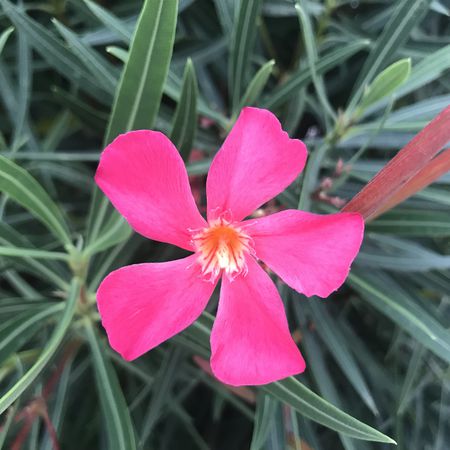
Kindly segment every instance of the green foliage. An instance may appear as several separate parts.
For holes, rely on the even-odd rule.
[[[194,67],[191,60],[188,58],[183,77],[181,96],[176,109],[170,136],[172,141],[179,151],[185,162],[187,162],[193,146],[197,123],[197,81]]]
[[[152,127],[158,111],[164,83],[171,58],[176,25],[177,5],[177,0],[146,0],[136,26],[136,30],[130,46],[130,53],[120,79],[116,94],[105,140],[106,144],[110,142],[119,134],[134,129],[150,128]]]
[[[385,449],[396,440],[401,449],[444,449],[449,440],[448,367],[450,360],[450,259],[450,178],[447,174],[394,209],[367,223],[364,244],[345,285],[327,300],[307,299],[279,283],[289,321],[307,362],[306,373],[265,386],[229,390],[198,365],[198,357],[207,359],[218,294],[200,318],[188,330],[133,362],[124,361],[109,348],[96,307],[95,292],[101,280],[112,270],[127,264],[182,258],[184,252],[138,238],[94,186],[93,175],[103,147],[120,133],[137,128],[155,128],[172,137],[197,185],[203,183],[213,157],[243,106],[250,105],[272,109],[292,136],[306,140],[310,157],[303,177],[278,196],[276,206],[326,213],[337,211],[341,201],[350,199],[418,132],[449,103],[450,31],[445,3],[428,0],[375,1],[189,0],[112,1],[26,2],[0,1],[0,414],[0,448],[12,448],[23,435],[27,448],[53,449],[52,436],[45,413],[53,425],[61,448],[256,449]],[[23,411],[30,412],[32,430],[28,430]]]

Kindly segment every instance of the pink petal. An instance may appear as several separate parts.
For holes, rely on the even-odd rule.
[[[245,222],[245,228],[254,241],[254,247],[257,257],[262,260],[292,288],[308,296],[316,295],[325,298],[342,285],[348,274],[351,264],[358,252],[363,238],[364,224],[362,216],[357,213],[341,213],[326,215],[320,215],[294,210],[288,210],[265,217]]]
[[[268,110],[247,107],[243,109],[233,128],[212,163],[207,180],[208,220],[228,210],[232,215],[232,219],[238,221],[250,214],[261,205],[275,196],[292,183],[304,167],[307,155],[306,147],[300,140],[290,139],[287,133],[282,131],[280,123],[276,117]]]
[[[197,210],[190,188],[187,173],[180,155],[169,139],[160,132],[142,130],[127,133],[119,136],[107,147],[102,154],[95,178],[96,182],[113,204],[137,232],[151,239],[170,243],[192,251],[190,229],[202,228],[207,225]]]
[[[214,375],[222,382],[233,386],[266,384],[301,372],[305,369],[305,363],[289,332],[288,325],[282,301],[274,284],[270,278],[252,257],[248,259],[249,272],[246,276],[238,276],[232,281],[223,276],[218,312],[211,335],[211,347],[212,351],[211,366]]]
[[[215,287],[213,283],[204,281],[200,278],[199,268],[194,254],[186,258],[170,262],[139,264],[124,267],[109,274],[102,282],[97,293],[97,302],[103,325],[107,332],[110,345],[127,360],[133,360],[181,331],[194,322],[204,309]]]

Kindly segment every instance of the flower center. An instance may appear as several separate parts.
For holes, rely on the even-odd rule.
[[[202,274],[209,275],[211,281],[215,281],[222,269],[231,280],[240,274],[244,274],[247,272],[246,253],[253,253],[252,241],[249,235],[238,226],[229,222],[223,218],[220,218],[210,222],[209,227],[205,228],[200,231],[193,234],[193,243],[196,249],[198,257],[197,260],[202,268]]]

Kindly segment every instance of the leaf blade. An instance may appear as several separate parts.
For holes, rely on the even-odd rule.
[[[160,103],[172,53],[177,15],[177,0],[146,0],[137,23],[135,35],[131,43],[130,52],[119,83],[105,139],[107,144],[119,134],[130,130],[142,128],[152,128]],[[152,33],[147,37],[149,28]]]
[[[175,113],[170,138],[180,153],[184,162],[188,161],[190,153],[192,149],[197,125],[197,101],[198,91],[196,75],[192,60],[188,57],[183,77],[183,81],[181,95]]]
[[[92,323],[86,319],[85,324],[85,330],[88,342],[92,353],[97,385],[100,397],[102,408],[105,415],[108,434],[109,448],[112,450],[132,450],[137,448],[132,424],[127,405],[114,370],[110,362],[105,356],[107,353],[105,349],[102,350],[102,345],[97,333],[94,329]]]
[[[0,399],[0,415],[24,392],[39,375],[46,366],[59,347],[69,328],[74,314],[77,300],[79,295],[81,284],[78,278],[72,280],[65,308],[63,314],[46,346],[34,364],[17,383],[6,392]]]
[[[71,246],[71,240],[68,228],[61,212],[57,206],[42,187],[27,171],[8,159],[0,155],[0,190],[7,194],[18,203],[29,211],[46,225],[60,241],[66,245]]]

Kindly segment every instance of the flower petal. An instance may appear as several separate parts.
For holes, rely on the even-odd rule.
[[[348,274],[351,264],[358,252],[363,238],[364,224],[362,216],[357,213],[341,213],[326,215],[320,215],[294,210],[287,210],[263,218],[246,221],[244,228],[251,236],[254,242],[254,247],[257,257],[263,261],[287,283],[292,288],[308,296],[316,295],[325,298],[342,285]]]
[[[243,109],[233,128],[212,162],[207,181],[208,220],[226,211],[231,212],[233,220],[240,221],[260,206],[275,196],[292,183],[304,167],[307,155],[306,147],[300,140],[290,139],[287,133],[282,130],[280,122],[269,110],[248,107]]]
[[[121,135],[108,145],[102,154],[95,178],[96,182],[113,204],[137,232],[151,239],[170,243],[192,251],[190,229],[202,228],[207,225],[198,211],[190,189],[187,173],[180,155],[168,138],[159,132],[140,130]]]
[[[215,287],[213,283],[204,281],[200,278],[199,266],[196,262],[196,254],[186,258],[170,262],[138,264],[124,267],[109,274],[102,282],[97,293],[97,302],[103,325],[107,332],[110,345],[127,360],[133,360],[181,331],[194,322],[204,309]]]
[[[231,282],[225,275],[222,280],[222,285],[218,311],[211,335],[211,367],[215,376],[224,383],[235,386],[246,385],[259,385],[269,383],[302,372],[305,368],[305,363],[289,332],[288,325],[282,301],[274,284],[270,278],[251,256],[248,262],[249,271],[246,276],[238,276]]]

